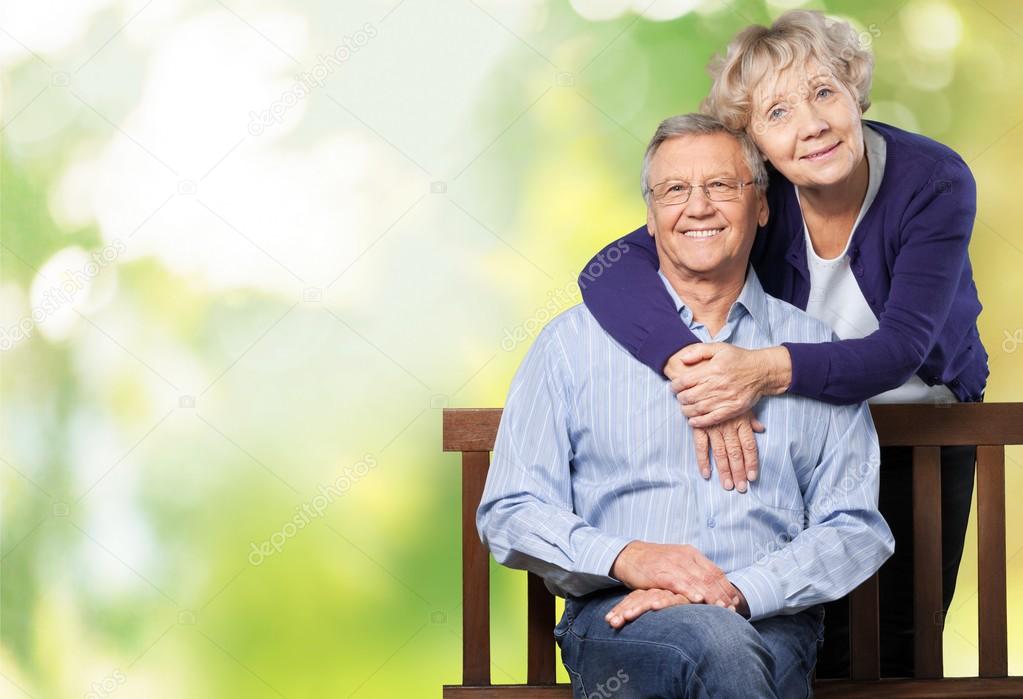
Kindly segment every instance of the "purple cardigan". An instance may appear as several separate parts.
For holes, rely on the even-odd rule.
[[[866,337],[823,343],[784,343],[793,359],[791,392],[834,403],[855,403],[904,384],[914,372],[930,385],[945,383],[961,402],[981,400],[988,375],[987,355],[975,324],[981,308],[967,251],[976,211],[976,185],[968,166],[953,150],[931,139],[878,122],[864,121],[885,137],[887,148],[885,172],[876,198],[856,229],[848,250],[852,269],[864,297],[879,321],[879,329]],[[579,275],[584,302],[604,329],[631,353],[659,374],[670,355],[698,340],[682,322],[657,272],[658,260],[654,242],[645,225],[603,249]],[[750,260],[766,292],[805,310],[810,288],[802,217],[792,184],[771,168],[768,195],[770,222],[757,232]]]

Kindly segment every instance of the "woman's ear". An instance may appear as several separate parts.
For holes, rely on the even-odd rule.
[[[765,192],[758,192],[759,207],[758,214],[758,225],[761,227],[765,227],[769,219],[769,207]]]

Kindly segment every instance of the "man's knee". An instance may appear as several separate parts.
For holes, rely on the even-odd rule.
[[[745,666],[750,659],[769,659],[770,657],[759,635],[753,626],[741,616],[732,611],[717,606],[701,605],[691,607],[691,615],[699,617],[694,623],[698,626],[686,641],[689,653],[698,664],[708,667],[726,667]]]

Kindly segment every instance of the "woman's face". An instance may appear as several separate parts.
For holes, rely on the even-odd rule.
[[[748,132],[761,151],[780,173],[795,185],[808,188],[827,187],[848,179],[864,156],[864,149],[860,109],[856,99],[846,86],[829,71],[813,62],[800,68],[790,67],[778,75],[776,80],[763,80],[753,92],[751,104],[751,117]]]

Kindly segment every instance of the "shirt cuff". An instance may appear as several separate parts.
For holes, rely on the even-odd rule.
[[[682,323],[679,317],[672,321],[653,327],[638,348],[636,354],[637,359],[660,375],[664,374],[663,369],[668,359],[681,349],[699,341]]]
[[[608,582],[622,583],[611,575],[611,569],[619,553],[635,539],[626,537],[596,533],[591,543],[579,559],[577,572],[606,577]]]
[[[776,614],[783,609],[784,602],[780,587],[764,565],[754,564],[728,574],[727,578],[745,597],[750,612],[749,621],[753,622]]]
[[[822,351],[821,343],[781,343],[789,352],[791,360],[791,384],[787,392],[819,400],[823,396],[829,370],[829,364],[826,352]]]

